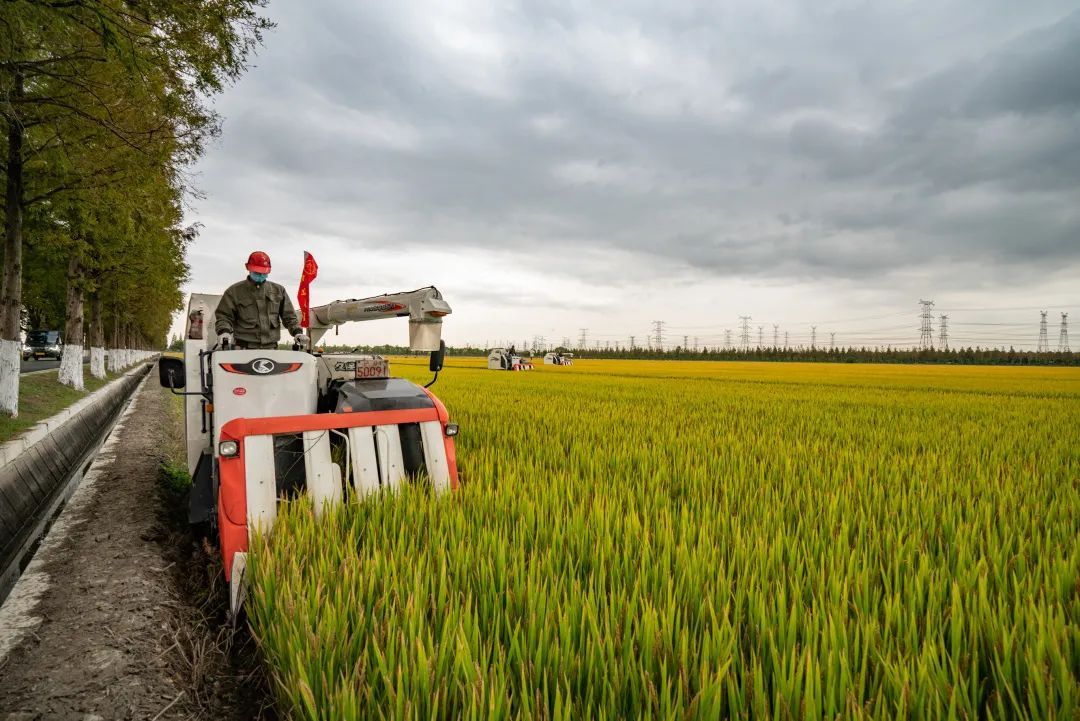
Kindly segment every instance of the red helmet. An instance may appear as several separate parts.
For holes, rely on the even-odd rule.
[[[268,254],[262,251],[256,251],[251,253],[245,266],[248,271],[259,273],[269,273],[271,270],[271,262]]]

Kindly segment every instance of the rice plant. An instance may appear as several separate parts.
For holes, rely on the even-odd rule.
[[[464,488],[439,500],[418,488],[345,504],[317,520],[304,501],[283,507],[273,534],[254,545],[249,615],[284,712],[299,719],[1078,718],[1080,710],[1080,372],[1068,369],[997,369],[595,361],[521,374],[486,371],[467,361],[452,363],[436,387],[461,429],[458,454]],[[420,378],[425,369],[406,363],[397,367]]]

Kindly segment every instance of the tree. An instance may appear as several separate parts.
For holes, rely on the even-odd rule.
[[[206,138],[218,132],[218,120],[204,100],[244,70],[248,57],[270,24],[257,13],[266,0],[218,0],[200,3],[178,0],[5,0],[0,26],[0,123],[3,143],[4,219],[3,272],[0,281],[0,412],[17,415],[18,341],[23,302],[24,221],[36,205],[57,203],[118,182],[131,169],[131,152],[154,159],[177,191],[184,188],[182,168],[199,156]],[[63,221],[56,213],[45,212],[52,222]]]

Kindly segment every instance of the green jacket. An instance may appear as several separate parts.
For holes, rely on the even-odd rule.
[[[292,303],[283,286],[268,280],[259,286],[247,278],[227,288],[216,310],[215,330],[217,334],[232,333],[238,346],[253,348],[275,348],[280,339],[282,325],[294,336],[302,331]]]

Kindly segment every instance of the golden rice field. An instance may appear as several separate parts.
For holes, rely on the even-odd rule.
[[[465,486],[440,500],[420,490],[344,506],[318,522],[302,502],[285,509],[273,534],[256,547],[249,616],[284,712],[301,719],[595,719],[1080,718],[1080,369],[601,361],[517,373],[481,370],[481,361],[451,361],[435,388],[462,427],[457,453]],[[396,362],[398,373],[426,380],[426,369],[414,360]]]

